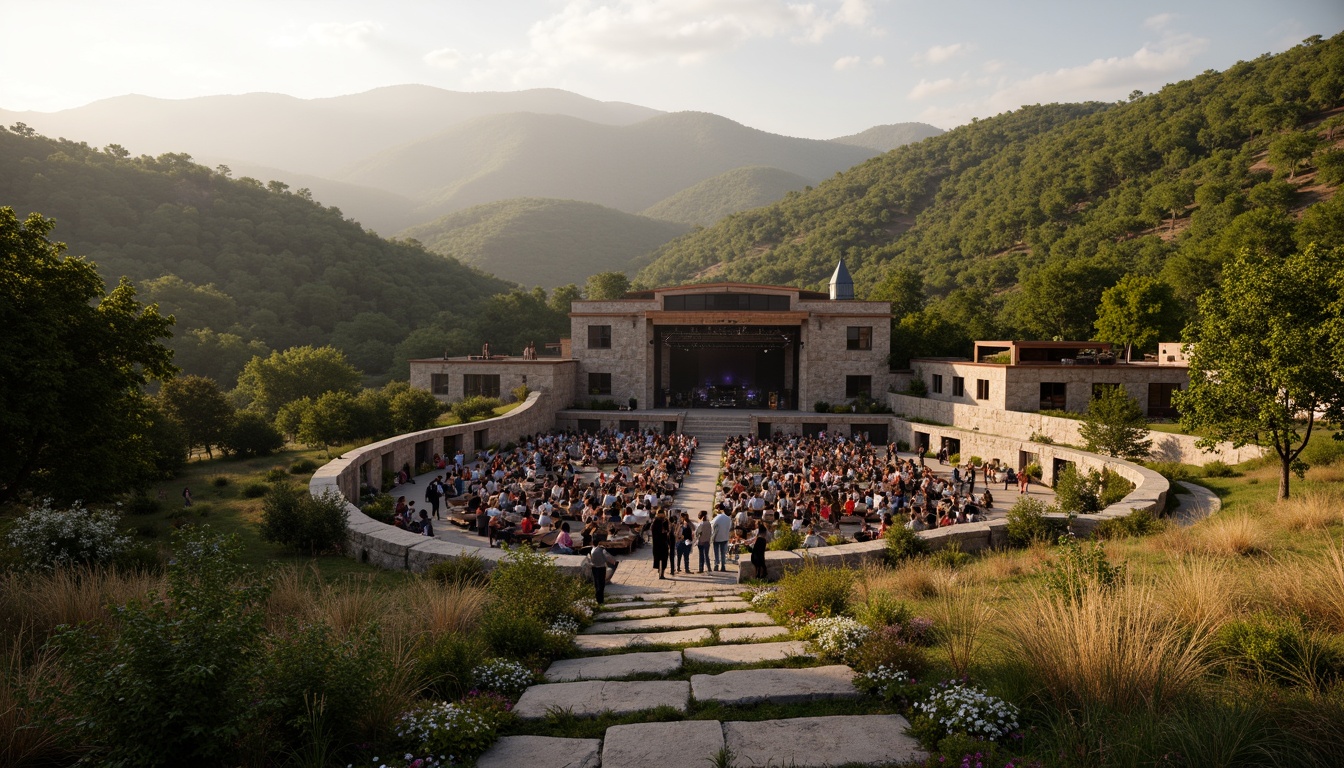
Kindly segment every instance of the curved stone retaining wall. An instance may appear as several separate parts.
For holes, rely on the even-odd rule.
[[[363,513],[350,500],[359,498],[360,481],[381,482],[383,468],[400,468],[404,462],[416,465],[417,451],[452,455],[451,447],[460,443],[467,455],[474,455],[478,440],[482,446],[501,445],[517,441],[520,437],[552,429],[557,408],[548,392],[532,392],[523,403],[507,414],[492,419],[400,435],[352,450],[319,469],[310,480],[310,492],[317,496],[327,491],[335,491],[344,497],[349,515],[346,547],[347,555],[383,568],[423,572],[433,564],[458,556],[474,554],[491,568],[503,558],[503,550],[460,545],[417,535],[374,520]],[[578,556],[556,556],[555,561],[562,570],[583,576],[583,558]]]

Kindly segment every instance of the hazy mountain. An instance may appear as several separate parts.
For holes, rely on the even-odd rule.
[[[710,226],[727,215],[769,204],[781,199],[790,191],[802,190],[815,181],[793,173],[776,168],[750,166],[731,170],[708,179],[676,193],[641,212],[644,216],[702,226]]]
[[[0,122],[6,125],[21,121],[47,136],[61,136],[99,146],[117,142],[135,154],[187,153],[205,164],[234,163],[267,166],[304,174],[329,177],[363,157],[436,133],[452,125],[487,115],[520,112],[550,113],[570,116],[600,124],[627,125],[662,113],[655,109],[617,102],[602,102],[558,89],[471,93],[450,91],[423,85],[398,85],[330,98],[306,99],[271,93],[211,96],[177,100],[128,95],[98,101],[81,107],[52,113],[0,111]]]
[[[389,191],[266,166],[235,162],[227,164],[233,178],[251,177],[263,181],[277,180],[289,185],[292,191],[307,188],[315,200],[340,209],[346,217],[353,218],[369,229],[386,237],[423,220],[412,213],[418,202],[408,197]]]
[[[830,141],[842,144],[868,148],[880,152],[885,152],[930,137],[941,135],[946,131],[928,124],[916,122],[909,122],[875,126],[859,133],[835,138]]]
[[[634,271],[632,261],[691,229],[688,225],[638,216],[591,203],[568,200],[525,198],[494,202],[450,214],[436,221],[406,230],[401,235],[419,240],[426,248],[524,285],[538,285],[549,288],[570,283],[582,285],[590,274],[606,271]]]
[[[496,200],[523,197],[569,198],[592,202],[635,213],[696,183],[741,166],[758,165],[775,167],[810,178],[825,178],[875,155],[872,150],[822,141],[786,137],[755,130],[711,113],[686,112],[663,115],[628,126],[604,125],[561,115],[517,114],[482,117],[433,136],[389,150],[356,165],[342,180],[416,196],[425,201],[418,212],[426,218]]]

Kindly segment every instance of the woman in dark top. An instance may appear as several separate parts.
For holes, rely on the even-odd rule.
[[[678,562],[682,571],[688,573],[690,572],[690,555],[693,548],[694,529],[690,521],[688,513],[682,512],[680,516],[680,522],[677,527],[674,560]]]
[[[664,579],[668,558],[669,545],[671,541],[671,527],[665,511],[659,510],[651,525],[651,532],[653,556],[653,566],[659,573],[659,579]]]
[[[755,538],[752,544],[750,562],[754,566],[756,578],[761,579],[767,578],[765,555],[769,537],[769,529],[763,521],[757,523],[757,529]]]

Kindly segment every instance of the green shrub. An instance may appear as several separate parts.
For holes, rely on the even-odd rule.
[[[426,681],[426,691],[436,699],[455,700],[466,694],[472,687],[474,669],[486,655],[486,648],[477,636],[464,633],[443,633],[424,645],[417,654],[417,666],[421,679]]]
[[[215,476],[211,481],[211,485],[217,488],[224,488],[230,484],[229,478],[221,475],[222,476]]]
[[[1261,679],[1289,685],[1305,684],[1328,685],[1339,677],[1341,657],[1331,645],[1322,642],[1305,630],[1298,619],[1261,611],[1247,618],[1232,621],[1222,627],[1215,636],[1215,647],[1220,656],[1233,668]]]
[[[1099,494],[1102,508],[1118,502],[1134,490],[1134,484],[1114,471],[1105,468],[1100,474],[1101,482]]]
[[[1124,577],[1127,568],[1124,563],[1114,565],[1110,563],[1100,542],[1095,541],[1085,546],[1071,536],[1061,536],[1057,557],[1046,565],[1044,573],[1046,587],[1059,595],[1072,599],[1079,599],[1085,590],[1094,589],[1112,590]]]
[[[932,554],[929,558],[929,565],[935,567],[942,567],[952,569],[956,569],[970,563],[973,559],[971,555],[961,550],[960,542],[952,541]]]
[[[241,457],[266,456],[284,447],[284,436],[264,417],[256,413],[244,412],[239,413],[226,433],[222,448],[229,454]]]
[[[490,653],[500,657],[521,661],[532,666],[543,666],[551,660],[569,651],[572,646],[572,639],[548,633],[549,624],[537,617],[517,610],[508,601],[496,601],[484,612],[478,627],[478,636]]]
[[[495,409],[502,406],[502,402],[496,398],[490,398],[477,395],[469,397],[452,404],[451,411],[461,422],[468,422],[483,417],[492,416]]]
[[[246,498],[259,498],[266,495],[269,489],[266,484],[258,482],[253,482],[245,485],[241,488],[242,495]]]
[[[910,444],[906,441],[902,440],[898,440],[896,444],[898,452],[906,453],[910,451]]]
[[[379,522],[390,525],[393,521],[395,504],[391,496],[383,494],[365,501],[361,508],[362,513]]]
[[[867,673],[885,667],[890,670],[900,670],[917,679],[927,670],[929,663],[926,650],[908,641],[903,634],[900,625],[879,628],[870,633],[856,651],[852,654],[851,665],[856,671]]]
[[[266,481],[274,483],[277,482],[284,482],[288,480],[288,476],[286,470],[278,466],[267,471],[265,477]]]
[[[1216,478],[1233,477],[1237,475],[1236,471],[1228,464],[1220,460],[1216,460],[1208,463],[1202,467],[1201,474],[1205,477]]]
[[[874,630],[878,630],[888,626],[904,624],[912,615],[908,606],[885,591],[870,591],[864,602],[854,607],[854,615],[857,620]]]
[[[511,611],[535,617],[545,628],[557,617],[573,613],[575,602],[590,595],[590,587],[576,577],[564,574],[555,566],[553,557],[527,546],[508,547],[504,558],[492,571],[489,583],[489,591],[499,602],[507,604]]]
[[[452,755],[455,762],[471,763],[472,759],[484,752],[496,740],[499,720],[493,716],[490,710],[458,703],[438,702],[423,704],[403,715],[398,731],[406,735],[402,747],[414,755]]]
[[[961,458],[960,453],[954,453],[949,455],[948,460],[950,464],[957,465],[961,463]]]
[[[850,404],[842,403],[833,404],[831,410],[833,414],[842,414],[851,413],[856,410],[855,406],[851,406]]]
[[[288,470],[290,474],[295,475],[311,474],[317,470],[320,465],[314,460],[310,458],[303,458],[292,463]]]
[[[1063,531],[1064,523],[1045,517],[1049,508],[1043,501],[1033,498],[1022,496],[1006,514],[1007,533],[1009,541],[1012,545],[1024,547],[1036,542],[1047,542],[1055,540]]]
[[[820,617],[838,616],[846,613],[850,603],[852,587],[855,579],[855,571],[848,568],[819,565],[811,560],[805,560],[802,567],[785,573],[779,582],[773,613],[784,623],[798,624]]]
[[[814,403],[814,411],[818,413],[829,413],[831,410],[831,404],[828,402],[819,400]]]
[[[1100,539],[1114,539],[1126,537],[1138,537],[1150,535],[1164,529],[1167,525],[1152,514],[1148,509],[1139,509],[1132,512],[1124,517],[1104,520],[1093,530],[1093,537]]]
[[[791,551],[802,547],[805,540],[805,534],[801,531],[794,531],[789,524],[781,522],[777,527],[772,538],[767,545],[767,550],[778,551]]]
[[[521,402],[526,399],[530,391],[527,386],[523,384],[511,390],[511,394],[514,401]]]
[[[918,537],[917,533],[898,523],[889,528],[884,536],[885,547],[884,552],[884,558],[888,565],[896,565],[905,560],[923,553],[926,549],[925,543]]]
[[[165,562],[165,558],[158,547],[148,542],[138,542],[130,545],[119,553],[113,561],[113,566],[120,571],[129,572],[158,573],[162,572]],[[145,537],[150,539],[157,538],[159,530],[155,527],[151,526],[152,533]]]
[[[121,517],[114,512],[105,510],[89,510],[77,503],[66,509],[53,508],[48,498],[30,509],[16,520],[10,528],[6,540],[17,555],[19,564],[25,569],[51,571],[59,568],[106,565],[111,564],[130,544],[130,538],[120,532]]]
[[[1048,445],[1054,444],[1054,439],[1045,434],[1033,431],[1029,437],[1029,441],[1031,442]],[[1032,475],[1035,477],[1040,478],[1036,475]]]
[[[1322,433],[1316,433],[1310,441],[1300,456],[1301,460],[1311,466],[1325,466],[1334,464],[1344,459],[1344,439],[1337,439]],[[1343,431],[1335,434],[1344,434]],[[1216,475],[1205,475],[1212,477]]]
[[[978,456],[972,456],[968,459],[968,463],[973,466],[978,467],[983,464],[983,459]]]
[[[1193,480],[1196,476],[1197,468],[1177,462],[1150,462],[1143,465],[1160,474],[1174,486],[1177,482]]]
[[[340,637],[327,625],[322,623],[300,625],[292,621],[285,632],[271,636],[268,651],[258,676],[261,689],[259,712],[276,728],[283,747],[290,747],[325,739],[329,748],[342,746],[331,741],[356,732],[368,699],[372,697],[380,659],[372,636]]]
[[[157,514],[162,511],[162,506],[158,500],[150,497],[146,494],[138,493],[131,496],[126,505],[126,509],[130,514],[137,515]]]
[[[927,396],[928,391],[926,382],[921,378],[917,376],[911,378],[907,386],[906,394],[911,396],[923,398]]]
[[[451,585],[458,584],[482,586],[488,583],[490,577],[488,568],[482,558],[474,554],[466,554],[457,556],[435,563],[428,568],[427,576],[442,585]]]
[[[1031,478],[1039,481],[1043,476],[1043,471],[1041,465],[1037,462],[1031,462],[1024,467],[1022,471]]]
[[[329,489],[319,497],[312,496],[306,489],[284,484],[275,484],[270,487],[264,498],[260,526],[263,539],[280,544],[294,551],[313,555],[342,550],[345,544],[348,515],[343,496]]]
[[[1057,505],[1065,512],[1080,514],[1090,514],[1100,511],[1104,506],[1101,499],[1102,481],[1101,474],[1095,471],[1081,472],[1071,463],[1056,475],[1054,486]]]

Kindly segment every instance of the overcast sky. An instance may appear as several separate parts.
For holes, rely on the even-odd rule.
[[[261,0],[141,2],[0,0],[0,109],[53,111],[128,92],[168,98],[268,90],[308,98],[353,93],[384,85],[418,83],[469,91],[557,87],[602,100],[626,101],[664,110],[707,110],[767,131],[819,139],[849,134],[877,124],[919,120],[946,128],[1033,102],[1113,100],[1297,44],[1312,33],[1330,37],[1344,28],[1342,0],[1236,0],[1089,2],[838,0],[386,0],[380,2]]]

